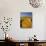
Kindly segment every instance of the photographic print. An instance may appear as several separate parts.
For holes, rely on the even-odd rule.
[[[20,27],[23,28],[32,28],[32,12],[21,12],[20,15]]]

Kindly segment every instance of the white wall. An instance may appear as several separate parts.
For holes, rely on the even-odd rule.
[[[45,15],[46,9],[44,8],[36,8],[36,9],[31,7],[28,0],[0,0],[0,17],[6,16],[7,17],[13,17],[13,20],[12,25],[10,31],[7,32],[11,35],[9,36],[12,37],[17,40],[26,40],[30,38],[28,37],[32,37],[35,33],[36,34],[38,39],[40,40],[44,40],[45,39],[45,35],[46,33],[44,31],[46,30],[45,27],[45,23],[46,25],[45,20],[46,22],[45,17],[46,13]],[[33,16],[32,20],[33,18],[33,24],[31,25],[33,25],[31,29],[21,29],[20,26],[20,12],[32,12],[33,14],[32,18]],[[0,39],[2,39],[2,36],[0,36]],[[0,34],[3,35],[1,34],[2,32],[1,30]],[[45,33],[45,34],[44,35],[44,33]]]
[[[44,22],[44,38],[46,41],[46,12],[43,14],[45,15],[44,20],[45,24]]]

